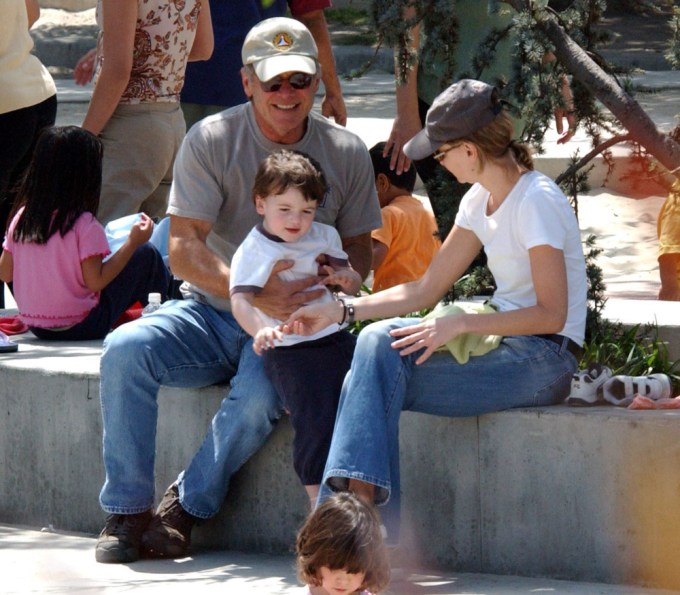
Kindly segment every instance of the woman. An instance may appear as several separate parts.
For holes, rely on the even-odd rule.
[[[96,54],[96,79],[91,101],[82,127],[101,137],[104,145],[104,164],[102,192],[98,218],[104,225],[114,219],[143,210],[152,216],[164,217],[175,154],[185,133],[185,123],[178,103],[187,61],[209,59],[213,48],[213,37],[208,1],[199,0],[98,0],[97,20],[102,30]],[[90,79],[95,65],[95,52],[91,51],[80,60],[74,72],[76,82],[83,84]]]
[[[494,88],[480,81],[460,80],[437,97],[427,114],[426,127],[404,147],[409,158],[418,160],[429,154],[461,181],[474,184],[462,200],[454,227],[422,279],[361,298],[303,307],[290,317],[285,331],[310,333],[333,322],[383,318],[417,311],[435,304],[466,269],[483,246],[498,288],[491,301],[496,312],[441,317],[429,320],[398,318],[375,323],[361,331],[350,371],[344,385],[329,456],[324,474],[324,490],[351,490],[370,503],[383,504],[399,495],[398,424],[401,409],[450,416],[473,416],[509,408],[550,405],[561,402],[568,395],[585,329],[587,283],[580,234],[575,216],[564,194],[545,176],[535,171],[527,147],[512,141],[513,123],[502,107]],[[463,364],[437,349],[464,333],[503,336],[498,347]]]
[[[39,133],[45,128],[54,124],[57,110],[56,86],[49,72],[36,56],[31,53],[34,44],[28,31],[41,14],[38,0],[10,0],[2,4],[2,18],[0,22],[0,107],[0,194],[0,236],[4,237],[10,213],[14,205],[13,192],[29,162]],[[0,281],[0,308],[4,308],[4,287]]]

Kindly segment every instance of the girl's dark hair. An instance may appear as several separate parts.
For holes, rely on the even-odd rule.
[[[14,241],[34,242],[40,244],[46,243],[52,235],[58,232],[63,236],[70,230],[83,212],[90,212],[95,216],[99,205],[102,176],[102,144],[98,137],[88,131],[76,126],[46,128],[39,137],[30,164],[20,185],[17,196],[17,208],[24,206],[24,211],[15,228],[13,236]]]
[[[382,538],[379,521],[373,509],[364,503],[352,493],[341,492],[324,501],[317,509],[312,512],[298,534],[296,546],[298,577],[306,584],[320,586],[320,569],[325,566],[332,570],[344,570],[349,573],[365,573],[362,589],[376,593],[384,590],[388,585],[390,572],[387,551]]]
[[[263,198],[284,193],[289,187],[297,187],[306,200],[322,205],[327,191],[327,184],[320,165],[316,160],[301,152],[283,149],[272,153],[262,161],[257,171],[252,192],[253,201],[258,197]]]

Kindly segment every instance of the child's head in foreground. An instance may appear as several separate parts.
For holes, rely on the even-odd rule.
[[[327,187],[326,181],[319,165],[316,161],[301,152],[286,150],[280,150],[271,154],[262,161],[257,171],[252,193],[258,214],[262,215],[264,219],[263,223],[266,231],[286,241],[294,241],[305,234],[311,226],[317,207],[323,203]]]
[[[312,512],[298,534],[296,545],[298,576],[305,584],[315,587],[322,587],[330,594],[341,592],[353,593],[365,590],[374,593],[383,591],[389,583],[389,563],[377,516],[373,509],[349,492],[337,494],[326,500]]]

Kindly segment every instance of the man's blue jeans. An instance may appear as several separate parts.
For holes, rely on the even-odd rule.
[[[347,490],[349,479],[356,479],[376,485],[375,504],[387,504],[382,514],[390,542],[398,538],[400,480],[399,457],[399,418],[402,411],[416,411],[435,415],[456,417],[471,416],[513,408],[552,405],[562,401],[568,396],[572,374],[577,368],[576,358],[565,349],[545,339],[533,336],[505,337],[498,348],[482,356],[473,357],[465,364],[460,364],[447,352],[437,352],[421,365],[414,365],[419,352],[403,357],[392,346],[389,330],[418,322],[412,319],[392,319],[375,323],[363,329],[359,336],[351,367],[343,387],[330,450],[324,474],[324,482],[319,499],[324,499],[334,490]]]
[[[158,408],[157,395],[161,385],[182,388],[200,387],[230,381],[230,390],[213,419],[203,442],[190,464],[179,476],[180,501],[186,511],[200,518],[209,518],[217,513],[226,495],[230,477],[265,441],[282,411],[280,402],[264,371],[261,359],[254,353],[250,336],[241,329],[231,314],[193,300],[181,300],[165,303],[160,310],[117,328],[106,338],[101,363],[100,393],[104,428],[103,451],[106,479],[100,495],[101,506],[107,513],[132,514],[148,510],[154,506],[154,470]]]

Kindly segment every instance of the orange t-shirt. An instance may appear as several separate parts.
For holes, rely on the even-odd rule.
[[[372,238],[386,245],[388,250],[384,260],[374,273],[373,291],[380,291],[399,284],[420,278],[428,267],[434,255],[441,245],[437,232],[437,225],[433,214],[425,208],[418,199],[409,195],[396,197],[389,205],[381,208],[382,220],[382,227],[372,232]]]

